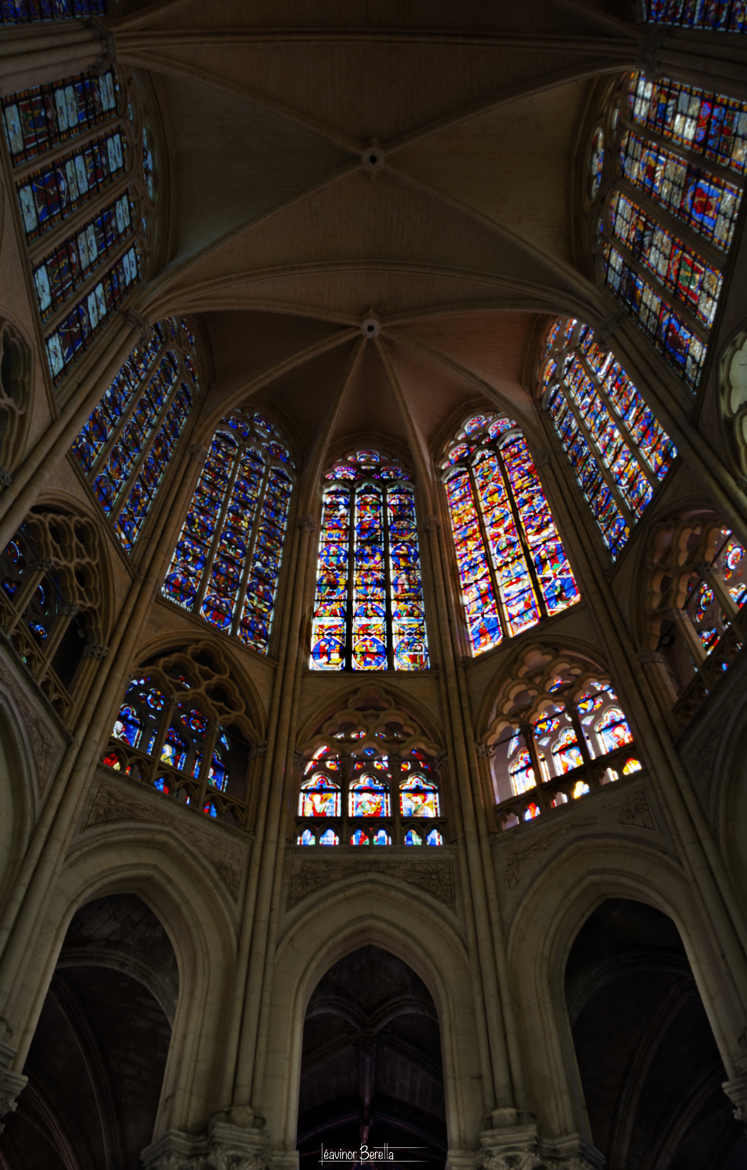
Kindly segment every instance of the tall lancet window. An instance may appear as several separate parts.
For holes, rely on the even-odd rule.
[[[205,621],[263,654],[268,651],[294,481],[294,464],[288,448],[277,429],[261,414],[238,410],[220,421],[214,434],[161,590],[164,598],[200,616]]]
[[[121,78],[112,67],[89,71],[1,98],[3,130],[15,185],[15,200],[33,279],[37,310],[52,381],[57,385],[119,307],[123,306],[149,265],[157,197],[153,136],[139,86],[133,78]],[[44,5],[26,5],[19,21],[45,18],[36,14]],[[48,19],[56,19],[60,6],[49,6]],[[83,15],[76,10],[61,15]]]
[[[736,229],[747,157],[747,102],[666,78],[651,79],[635,71],[613,98],[605,124],[596,126],[590,152],[592,212],[599,219],[601,276],[608,287],[620,298],[663,357],[693,391],[699,384],[723,283],[723,272]],[[610,138],[612,150],[600,150],[606,133]]]
[[[556,321],[549,331],[543,377],[543,401],[573,469],[576,478],[613,560],[617,559],[639,517],[650,502],[659,483],[665,478],[677,456],[677,449],[624,370],[610,352],[599,346],[592,327],[572,319]]]
[[[178,444],[199,389],[196,361],[196,341],[187,321],[170,318],[157,323],[124,363],[76,438],[71,453],[123,548],[130,552],[139,537]]]
[[[512,637],[578,602],[580,594],[526,440],[514,421],[494,414],[478,414],[467,419],[447,449],[441,466],[456,552],[463,604],[472,651],[475,656],[496,646],[506,637]]]
[[[310,666],[316,670],[423,670],[429,663],[414,491],[409,474],[397,463],[375,450],[356,450],[326,472],[312,630]]]

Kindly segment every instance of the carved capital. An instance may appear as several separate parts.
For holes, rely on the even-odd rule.
[[[91,641],[85,644],[84,655],[89,658],[97,660],[101,660],[105,659],[109,651],[109,647],[103,643]]]
[[[262,1119],[256,1118],[247,1106],[218,1115],[209,1122],[207,1133],[193,1135],[180,1130],[170,1131],[142,1152],[141,1161],[146,1170],[268,1170],[268,1160]],[[247,1113],[251,1119],[248,1124],[235,1124],[226,1118],[239,1113]]]
[[[722,1087],[725,1093],[733,1105],[734,1116],[737,1120],[747,1125],[747,1073],[744,1073],[731,1080],[723,1083]]]
[[[140,340],[145,340],[150,332],[150,325],[142,314],[129,307],[124,307],[117,310],[129,328],[140,331]]]
[[[2,466],[0,465],[0,488],[6,488],[12,486],[13,478],[11,472]]]
[[[15,1055],[15,1051],[4,1043],[0,1043],[0,1134],[3,1130],[6,1118],[16,1110],[18,1097],[27,1083],[27,1077],[14,1071],[9,1067]]]
[[[535,1124],[516,1124],[517,1112],[512,1109],[500,1109],[493,1112],[490,1119],[496,1127],[483,1131],[480,1136],[480,1148],[476,1162],[477,1170],[541,1170],[537,1133]]]

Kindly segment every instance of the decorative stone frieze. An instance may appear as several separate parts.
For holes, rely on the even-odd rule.
[[[420,862],[413,857],[400,861],[377,857],[375,864],[362,865],[356,856],[348,859],[332,860],[326,856],[322,859],[296,859],[288,882],[287,909],[291,908],[308,896],[334,883],[363,877],[382,876],[417,887],[453,909],[456,903],[456,876],[453,863],[448,857],[436,861]]]

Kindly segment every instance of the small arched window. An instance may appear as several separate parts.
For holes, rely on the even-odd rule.
[[[276,428],[262,415],[239,410],[223,419],[215,432],[162,587],[162,596],[263,654],[268,651],[294,481],[294,465],[290,452]]]
[[[440,847],[446,842],[435,748],[425,740],[411,721],[403,719],[374,698],[374,702],[366,702],[325,724],[307,756],[297,802],[296,841],[299,846],[319,845]]]
[[[246,820],[249,792],[251,726],[237,687],[227,678],[228,670],[211,648],[196,646],[185,652],[173,654],[143,668],[128,684],[101,764],[148,785],[207,816],[242,825]]]
[[[36,680],[56,710],[64,716],[69,711],[86,663],[106,652],[102,644],[101,613],[103,599],[100,544],[95,528],[88,519],[49,511],[33,511],[0,555],[0,612],[3,630],[20,659]]]
[[[465,615],[473,655],[497,646],[504,637],[511,637],[578,602],[580,594],[524,436],[512,419],[491,414],[479,414],[468,418],[446,450],[441,466],[456,552]]]
[[[423,670],[429,667],[429,660],[414,491],[409,476],[400,464],[373,450],[357,450],[333,466],[325,477],[315,599],[312,625],[310,667],[315,670]]]
[[[145,166],[144,144],[151,136],[135,79],[121,79],[112,67],[41,85],[1,99],[3,126],[14,177],[21,228],[27,244],[37,304],[52,381],[57,384],[88,347],[117,308],[122,307],[148,267],[157,190]],[[65,233],[57,231],[64,222]]]
[[[195,362],[196,341],[188,322],[171,318],[155,325],[144,342],[137,346],[121,368],[74,442],[71,453],[123,547],[129,552],[139,537],[177,446],[200,387]]]
[[[592,675],[578,662],[570,660],[546,664],[541,670],[523,675],[521,689],[514,680],[506,689],[506,706],[494,720],[488,741],[492,776],[498,803],[498,818],[502,828],[508,828],[589,793],[595,789],[642,770],[632,733],[614,689],[606,678]]]
[[[642,13],[644,22],[707,31],[741,33],[747,32],[747,11],[743,0],[642,0]]]
[[[603,127],[594,130],[591,149],[592,214],[598,219],[604,282],[624,303],[659,352],[693,390],[698,387],[723,283],[723,271],[733,239],[741,200],[747,152],[747,102],[666,78],[651,79],[636,71],[613,96],[606,119],[606,132],[611,139],[606,166],[599,156],[598,141]]]
[[[543,404],[547,410],[613,561],[618,557],[628,539],[632,528],[652,499],[658,484],[665,478],[677,456],[678,451],[626,373],[610,352],[601,348],[591,327],[572,319],[557,320],[549,331],[543,375]]]
[[[651,626],[651,647],[662,655],[674,685],[675,715],[683,725],[690,720],[741,652],[747,635],[745,620],[747,600],[747,558],[743,543],[713,516],[684,516],[678,523],[662,525],[652,536],[653,560],[651,571],[653,604],[649,615]]]

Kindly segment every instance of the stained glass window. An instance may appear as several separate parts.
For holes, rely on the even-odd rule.
[[[591,188],[592,196],[596,195],[601,187],[603,175],[605,153],[604,132],[602,128],[598,127],[593,134],[592,141],[590,165],[591,175]]]
[[[581,681],[562,675],[535,695],[532,709],[520,723],[498,723],[490,749],[492,774],[499,804],[499,820],[504,828],[535,818],[548,808],[555,808],[619,778],[640,771],[641,765],[634,753],[634,742],[631,730],[615,692],[606,679],[584,677]]]
[[[581,597],[548,504],[529,448],[516,423],[505,417],[487,414],[469,417],[447,449],[441,466],[453,533],[465,615],[473,655],[485,651],[577,602]]]
[[[161,590],[164,597],[264,654],[268,651],[294,481],[294,464],[288,448],[277,429],[261,414],[238,410],[221,421],[214,435]]]
[[[441,846],[445,842],[438,779],[433,756],[421,747],[412,746],[414,740],[396,721],[377,727],[375,721],[362,719],[363,726],[343,723],[330,737],[330,742],[319,745],[308,759],[299,791],[296,844],[304,846],[346,843],[353,846]]]
[[[643,0],[644,21],[687,28],[738,33],[747,32],[747,12],[743,0]]]
[[[374,450],[353,451],[325,474],[316,589],[312,627],[310,667],[316,670],[423,670],[429,665],[414,492],[409,476],[400,465]]]
[[[651,80],[638,70],[626,80],[625,91],[612,100],[620,170],[613,189],[601,182],[596,188],[598,209],[593,211],[599,226],[593,246],[600,247],[603,281],[626,306],[662,356],[692,390],[699,386],[707,353],[708,334],[714,322],[723,284],[722,267],[732,242],[740,206],[747,155],[747,102],[664,78]]]
[[[91,16],[106,13],[107,0],[0,0],[0,23],[8,24],[75,19],[84,19]]]
[[[195,362],[196,340],[187,322],[171,318],[157,324],[122,366],[74,442],[71,455],[80,468],[124,549],[130,551],[138,539],[177,446],[199,388]]]
[[[196,647],[187,654],[176,653],[142,670],[128,685],[101,762],[106,767],[144,783],[211,818],[224,820],[239,825],[245,822],[250,761],[249,724],[238,697],[230,704],[230,687],[215,685],[216,673],[222,668]]]
[[[678,451],[612,353],[601,349],[590,326],[568,318],[558,330],[556,321],[549,333],[544,378],[544,403],[613,561],[617,558],[629,537],[632,528],[650,502],[658,483],[667,476]]]
[[[2,123],[14,176],[20,223],[33,258],[33,281],[52,381],[57,385],[141,278],[155,190],[153,149],[137,151],[138,134],[148,135],[147,125],[139,126],[142,116],[131,77],[123,83],[112,68],[47,83],[0,99]],[[42,242],[53,232],[53,242],[42,251]],[[61,225],[66,224],[66,234],[60,239]]]
[[[87,519],[54,512],[33,511],[0,554],[0,622],[5,636],[21,661],[35,678],[53,706],[62,716],[68,712],[81,668],[92,647],[101,644],[102,633],[97,612],[102,604],[101,565],[99,542],[94,525]]]

